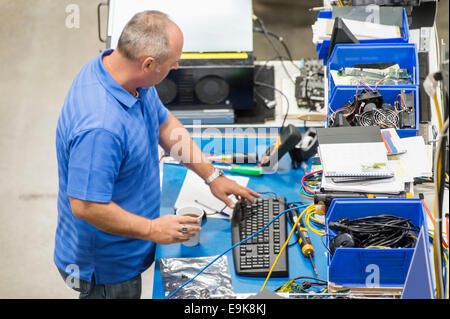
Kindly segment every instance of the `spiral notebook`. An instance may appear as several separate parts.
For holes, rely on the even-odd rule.
[[[361,180],[394,178],[394,174],[390,169],[388,165],[387,151],[378,127],[338,127],[334,128],[318,129],[319,151],[324,176],[333,178],[335,182],[349,182]]]

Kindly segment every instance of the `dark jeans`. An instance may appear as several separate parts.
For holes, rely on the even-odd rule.
[[[126,281],[118,283],[112,284],[96,284],[95,281],[94,274],[91,282],[88,282],[80,279],[78,287],[68,286],[76,291],[80,292],[79,298],[82,299],[140,299],[141,295],[142,287],[142,281],[140,273],[139,275],[132,278]],[[65,282],[67,283],[68,274],[58,269]]]

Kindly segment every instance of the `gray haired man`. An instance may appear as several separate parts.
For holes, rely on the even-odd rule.
[[[192,217],[179,217],[171,214],[159,216],[160,198],[158,144],[187,167],[195,172],[209,184],[211,192],[229,206],[234,205],[228,195],[253,202],[259,194],[228,179],[211,165],[179,121],[162,105],[154,86],[162,81],[172,69],[177,69],[183,46],[183,34],[179,27],[163,13],[156,11],[147,11],[136,14],[125,27],[115,50],[107,50],[86,64],[74,80],[66,99],[58,121],[56,139],[59,179],[58,212],[58,223],[56,231],[54,261],[64,278],[71,275],[68,270],[76,264],[79,271],[79,287],[73,287],[80,292],[80,298],[139,298],[141,293],[141,274],[154,260],[155,245],[179,243],[186,241],[200,231],[200,227],[186,224],[198,221]],[[175,146],[178,152],[170,152]]]

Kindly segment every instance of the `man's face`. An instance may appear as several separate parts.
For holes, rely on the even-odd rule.
[[[179,65],[179,61],[181,54],[174,54],[174,52],[172,52],[171,56],[165,61],[161,63],[157,62],[155,70],[156,76],[156,82],[154,85],[158,84],[164,80],[167,76],[170,71],[178,69]]]
[[[183,36],[181,31],[176,25],[172,25],[169,29],[169,36],[170,56],[164,61],[159,62],[155,60],[150,72],[147,73],[144,87],[148,87],[156,85],[162,82],[166,77],[170,71],[178,69],[179,65],[178,63],[182,53],[183,41]]]

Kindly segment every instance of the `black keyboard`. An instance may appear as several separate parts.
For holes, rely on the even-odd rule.
[[[233,254],[235,269],[237,274],[242,276],[265,277],[268,273],[287,237],[287,231],[286,214],[283,214],[266,228],[265,230],[233,249]],[[282,197],[265,197],[256,199],[256,203],[252,204],[246,201],[236,203],[234,210],[232,221],[232,241],[233,245],[250,236],[265,226],[275,217],[286,209],[286,199]],[[286,248],[278,261],[271,275],[275,277],[287,277],[289,273],[288,270],[288,253]]]

